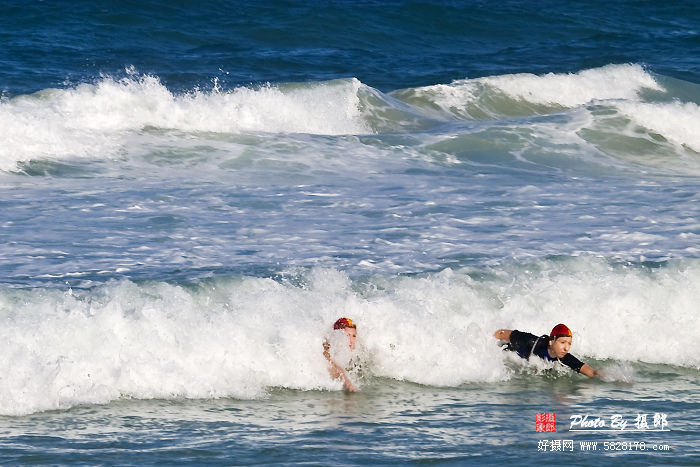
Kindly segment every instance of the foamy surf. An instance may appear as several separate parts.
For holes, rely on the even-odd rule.
[[[112,282],[87,290],[3,289],[1,296],[4,323],[0,334],[3,356],[0,384],[0,414],[15,415],[110,401],[121,398],[152,399],[232,397],[242,399],[264,398],[274,387],[307,390],[340,390],[339,383],[329,378],[322,355],[322,344],[337,317],[349,316],[358,324],[359,356],[363,363],[360,386],[380,377],[438,387],[454,387],[471,383],[495,384],[512,377],[512,355],[503,353],[491,335],[498,328],[515,328],[543,335],[557,322],[565,322],[574,330],[573,354],[584,360],[602,361],[611,381],[634,382],[635,374],[629,366],[643,362],[699,369],[700,365],[691,334],[677,330],[697,328],[700,274],[696,261],[657,269],[612,267],[600,260],[580,259],[558,264],[546,262],[496,271],[474,280],[488,271],[443,272],[415,277],[376,278],[353,281],[345,273],[327,269],[290,272],[276,279],[247,277],[213,279],[194,284]]]
[[[17,163],[40,159],[110,159],[124,156],[123,147],[129,136],[153,129],[189,133],[224,133],[235,134],[246,132],[328,134],[360,134],[371,131],[361,119],[358,92],[362,85],[356,80],[342,80],[304,85],[268,85],[257,87],[240,87],[226,92],[216,86],[210,91],[195,90],[182,94],[173,94],[153,75],[139,75],[131,69],[128,76],[119,80],[105,76],[94,84],[83,84],[65,89],[48,89],[32,95],[18,97],[0,102],[0,121],[3,143],[0,147],[0,169],[13,170]]]
[[[641,164],[665,170],[698,172],[692,151],[700,150],[700,145],[693,131],[699,118],[696,103],[668,102],[673,98],[650,72],[637,65],[611,65],[574,74],[517,74],[471,79],[385,94],[354,79],[241,87],[225,91],[216,84],[209,90],[196,89],[178,94],[169,91],[156,76],[141,75],[131,68],[122,80],[107,76],[93,82],[62,89],[48,89],[32,95],[20,96],[0,102],[0,123],[4,143],[0,146],[0,170],[20,170],[35,161],[133,161],[141,153],[149,160],[156,159],[148,151],[177,154],[190,152],[202,144],[212,147],[211,154],[245,152],[250,142],[235,139],[241,135],[276,134],[285,146],[301,144],[307,135],[334,136],[337,145],[346,146],[345,135],[378,135],[362,141],[369,153],[383,150],[387,143],[413,158],[460,164],[454,153],[478,148],[484,138],[502,146],[507,153],[537,163],[540,154],[549,159],[551,153],[626,170]],[[464,142],[440,155],[440,142],[458,142]],[[412,137],[393,141],[394,135],[408,135]],[[658,154],[665,154],[666,162],[658,160]]]
[[[644,92],[649,90],[664,92],[663,88],[649,72],[639,65],[610,65],[601,68],[585,70],[575,73],[535,75],[531,74],[516,74],[459,80],[449,84],[440,84],[394,92],[393,95],[413,104],[435,117],[482,120],[543,114],[561,111],[570,108],[607,101],[638,101],[643,99]]]

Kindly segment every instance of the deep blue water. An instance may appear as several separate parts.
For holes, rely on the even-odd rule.
[[[602,465],[697,464],[700,408],[695,401],[700,373],[694,333],[700,324],[700,136],[700,5],[693,1],[543,2],[507,1],[129,2],[7,1],[0,8],[0,464],[83,465],[165,464],[383,465],[504,463]],[[545,333],[562,320],[574,330],[573,353],[608,375],[601,381],[508,359],[490,336],[501,327]],[[327,373],[320,345],[339,315],[358,322],[360,371],[351,374],[362,391],[348,395]],[[603,417],[666,414],[669,432],[570,433],[567,417],[580,412]],[[579,441],[642,441],[671,447],[662,452],[581,452]],[[535,414],[557,413],[556,434],[535,433]],[[542,439],[576,440],[573,452],[541,452]]]
[[[352,77],[383,91],[450,82],[459,79],[515,73],[565,73],[600,67],[613,63],[640,63],[660,74],[698,83],[700,61],[694,51],[700,45],[696,20],[700,12],[697,2],[635,1],[614,2],[597,1],[569,4],[553,1],[536,2],[438,1],[431,2],[371,1],[287,2],[216,1],[204,3],[184,1],[164,2],[3,2],[0,29],[3,45],[0,55],[1,90],[10,95],[26,94],[50,87],[92,80],[103,74],[119,77],[128,65],[157,76],[172,90],[189,90],[196,86],[207,87],[217,77],[226,88],[253,83],[307,82]]]

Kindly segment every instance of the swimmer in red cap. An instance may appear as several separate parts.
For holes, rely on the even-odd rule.
[[[357,389],[348,376],[346,370],[336,363],[332,358],[330,352],[330,343],[327,339],[323,345],[324,349],[323,356],[327,359],[329,372],[334,379],[340,379],[347,390],[351,392],[356,392]],[[357,327],[351,319],[347,318],[340,318],[334,323],[333,328],[334,331],[342,330],[346,334],[349,347],[352,351],[355,348],[357,339]]]
[[[559,361],[572,369],[589,377],[600,377],[601,373],[578,359],[569,353],[572,342],[572,332],[565,324],[559,324],[554,327],[549,335],[536,336],[530,333],[513,330],[501,329],[495,332],[494,337],[507,342],[506,350],[514,351],[521,357],[527,359],[533,354],[547,361]]]

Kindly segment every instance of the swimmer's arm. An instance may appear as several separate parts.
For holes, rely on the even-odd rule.
[[[351,392],[357,392],[357,388],[353,384],[348,376],[346,371],[336,363],[333,361],[330,355],[330,345],[328,342],[324,342],[324,349],[323,356],[327,359],[328,363],[328,370],[333,379],[340,379],[343,383],[344,387]]]
[[[356,387],[349,378],[345,370],[341,369],[340,370],[341,374],[339,376],[345,388],[346,389],[350,392],[357,392],[357,388]]]
[[[502,340],[509,342],[510,342],[510,338],[511,336],[512,330],[502,329],[500,329],[494,333],[494,337],[497,339]]]
[[[597,371],[587,364],[583,364],[579,371],[582,374],[589,377],[590,378],[599,378],[603,376],[602,372]]]

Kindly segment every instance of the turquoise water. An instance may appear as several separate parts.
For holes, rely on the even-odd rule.
[[[698,405],[694,402],[700,367],[693,330],[700,326],[700,194],[697,189],[700,172],[700,61],[697,56],[699,7],[693,2],[489,2],[407,1],[258,2],[29,2],[6,2],[0,6],[0,325],[0,464],[240,464],[319,465],[471,463],[698,464]],[[491,335],[501,327],[544,334],[561,321],[574,330],[572,353],[607,374],[597,382],[502,353]],[[329,375],[320,349],[340,315],[358,322],[360,372],[351,373],[361,391],[349,395]],[[567,422],[576,414],[607,420],[618,414],[632,425],[646,413],[652,431],[574,433]],[[584,451],[580,442],[636,443],[634,449]],[[537,413],[556,413],[556,433],[535,431]],[[663,431],[653,431],[655,416],[668,422]],[[664,448],[639,451],[639,442]]]

